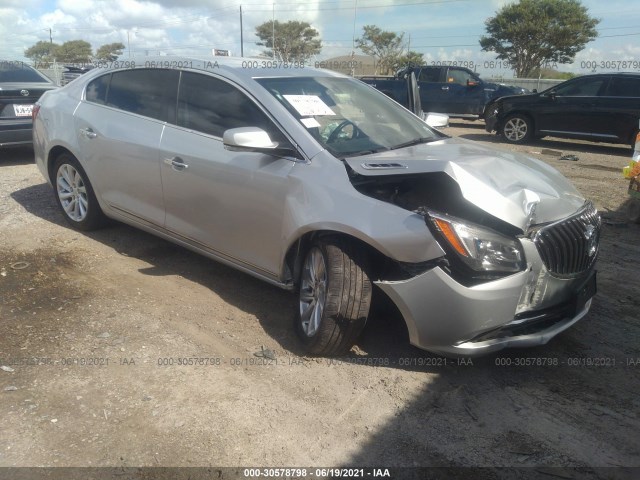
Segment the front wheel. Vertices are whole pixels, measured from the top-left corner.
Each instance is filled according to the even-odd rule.
[[[326,237],[315,242],[307,252],[302,268],[299,291],[298,313],[295,320],[295,329],[306,350],[312,355],[339,355],[348,352],[355,342],[366,324],[371,302],[372,284],[366,272],[365,259],[351,244],[337,237]]]
[[[92,230],[101,227],[106,218],[101,210],[92,187],[84,170],[75,157],[65,152],[56,159],[53,170],[54,176],[53,180],[58,205],[68,223],[74,228],[81,230]]]
[[[507,117],[504,122],[501,129],[501,134],[505,140],[511,143],[526,143],[532,136],[532,122],[527,116],[519,114],[512,114]]]

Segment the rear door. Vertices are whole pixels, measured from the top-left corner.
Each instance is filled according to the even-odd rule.
[[[640,76],[613,75],[610,80],[606,93],[597,98],[595,107],[599,120],[593,133],[594,137],[619,143],[630,143],[638,128],[638,122],[640,118]]]
[[[79,106],[74,117],[76,133],[82,154],[82,163],[98,194],[112,209],[134,220],[162,227],[165,219],[158,151],[162,132],[168,119],[174,119],[179,72],[174,69],[133,69],[118,71],[97,77],[87,85],[84,99]]]
[[[266,130],[274,142],[287,142],[286,138],[256,103],[242,90],[224,79],[199,73],[184,71],[179,86],[177,125],[167,125],[161,140],[161,171],[166,211],[166,228],[192,244],[271,278],[278,278],[288,177],[294,164],[292,160],[259,153],[229,151],[224,148],[222,140],[223,132],[231,128],[254,126]]]
[[[418,82],[420,89],[420,95],[423,112],[449,113],[448,109],[450,108],[449,87],[444,78],[446,67],[434,66],[424,66],[420,71],[418,78]]]

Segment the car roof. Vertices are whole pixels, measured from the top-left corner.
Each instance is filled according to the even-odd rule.
[[[303,63],[293,62],[284,62],[268,58],[256,57],[216,57],[147,56],[123,59],[112,62],[96,62],[95,67],[88,74],[90,79],[97,76],[99,71],[109,70],[113,71],[134,68],[171,68],[197,70],[209,73],[219,73],[231,78],[236,78],[245,80],[273,77],[298,77],[303,76],[326,77],[346,77],[348,76],[329,70],[311,68]]]
[[[636,72],[620,72],[616,71],[616,72],[591,73],[577,76],[567,80],[573,80],[573,79],[593,77],[610,76],[636,76],[640,77],[640,73]]]

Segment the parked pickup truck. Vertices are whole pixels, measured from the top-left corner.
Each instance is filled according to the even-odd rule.
[[[474,119],[483,118],[485,106],[494,98],[527,93],[526,89],[519,87],[514,87],[485,82],[477,74],[466,68],[455,66],[408,66],[398,71],[394,77],[369,76],[359,77],[362,81],[376,88],[406,107],[411,108],[410,99],[407,93],[407,84],[409,76],[413,73],[418,83],[422,108],[425,112],[434,112],[446,114],[451,117]]]

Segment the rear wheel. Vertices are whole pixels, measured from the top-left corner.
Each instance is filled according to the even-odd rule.
[[[74,156],[68,153],[63,153],[56,159],[53,170],[53,181],[58,205],[68,223],[74,228],[81,230],[93,230],[103,225],[106,218],[100,208],[92,187],[84,170]]]
[[[348,352],[355,342],[365,326],[370,308],[372,289],[371,282],[366,272],[365,259],[349,242],[337,237],[325,237],[315,242],[308,251],[303,263],[300,281],[298,311],[295,321],[295,329],[306,350],[312,355],[339,355]]]
[[[504,122],[501,129],[501,134],[505,140],[511,143],[526,143],[532,136],[532,123],[528,116],[517,114],[512,114],[507,117]]]

